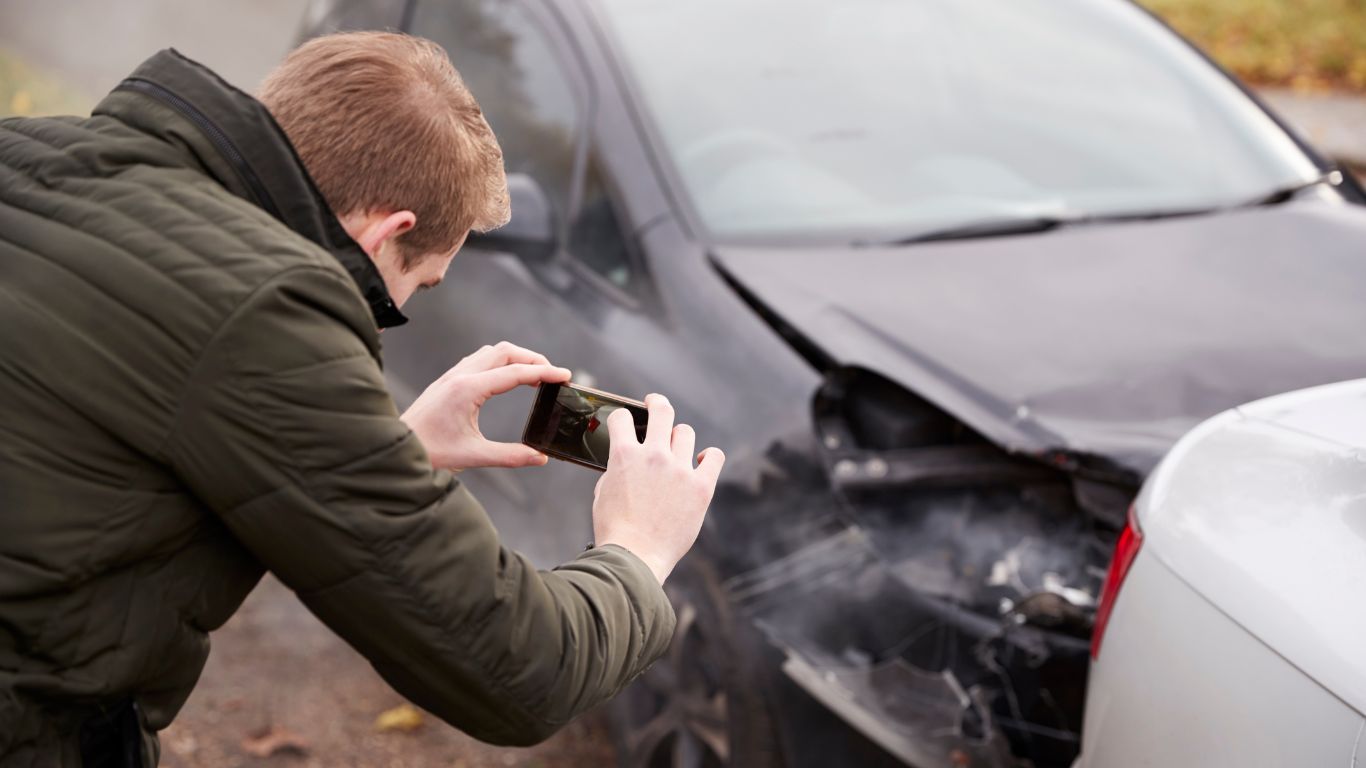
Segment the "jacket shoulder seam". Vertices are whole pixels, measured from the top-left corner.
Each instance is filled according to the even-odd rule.
[[[217,325],[196,354],[179,392],[175,395],[175,405],[165,432],[157,441],[151,455],[159,462],[166,463],[169,459],[166,449],[167,445],[178,430],[189,395],[198,381],[204,362],[218,342],[258,297],[276,287],[287,278],[299,272],[312,271],[324,276],[332,274],[326,267],[316,264],[303,264],[290,266],[275,273],[245,294]]]

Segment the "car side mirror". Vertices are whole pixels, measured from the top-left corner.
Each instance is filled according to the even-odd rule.
[[[471,233],[470,244],[479,249],[509,252],[525,257],[540,258],[548,256],[553,252],[556,238],[554,210],[541,185],[532,177],[523,173],[512,173],[507,175],[507,184],[511,213],[510,221],[502,227],[485,233]]]

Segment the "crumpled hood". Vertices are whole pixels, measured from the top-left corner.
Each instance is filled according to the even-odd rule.
[[[891,377],[1008,449],[1027,452],[1059,450],[1100,455],[1145,475],[1186,430],[1224,409],[1280,392],[1366,375],[1366,208],[1308,199],[1275,207],[1159,221],[1089,225],[1038,234],[879,248],[819,249],[719,247],[713,256],[722,270],[841,365],[861,365]]]

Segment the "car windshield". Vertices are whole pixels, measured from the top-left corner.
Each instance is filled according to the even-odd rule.
[[[695,211],[712,237],[811,236],[859,240],[908,237],[956,225],[1016,217],[1101,217],[1171,212],[1227,205],[1318,174],[1316,166],[1248,97],[1169,31],[1125,0],[600,0],[614,38]]]

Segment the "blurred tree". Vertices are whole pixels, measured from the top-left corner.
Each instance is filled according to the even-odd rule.
[[[92,99],[59,81],[33,69],[16,56],[0,50],[0,117],[63,114],[87,114],[94,103]]]
[[[1366,0],[1139,0],[1207,52],[1223,66],[1251,84],[1284,86],[1302,90],[1342,90],[1366,92]]]

